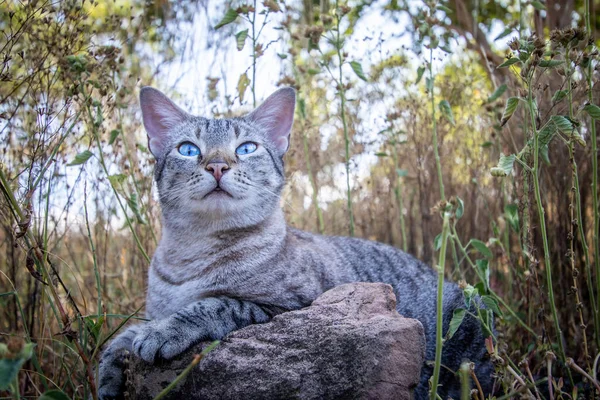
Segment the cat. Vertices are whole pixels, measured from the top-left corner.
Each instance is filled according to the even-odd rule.
[[[187,114],[161,92],[151,87],[143,87],[140,93],[141,110],[151,152],[156,159],[154,176],[157,185],[163,220],[161,239],[150,266],[146,310],[150,322],[130,327],[114,339],[102,355],[99,365],[99,399],[109,399],[122,397],[124,353],[128,351],[150,363],[163,359],[171,359],[200,341],[220,339],[230,332],[251,324],[264,323],[280,313],[305,307],[326,290],[338,285],[351,282],[384,282],[392,285],[398,300],[397,310],[403,316],[417,319],[422,323],[426,337],[426,360],[434,360],[435,350],[437,274],[432,268],[396,248],[380,243],[356,238],[323,236],[287,227],[280,204],[280,198],[285,182],[283,157],[288,148],[294,114],[296,93],[292,88],[280,88],[251,113],[243,117],[227,119],[208,119]],[[451,371],[457,371],[463,359],[474,362],[479,381],[486,393],[491,390],[493,369],[484,344],[486,335],[477,319],[467,315],[456,334],[444,344],[439,392],[441,398],[460,397],[460,381]],[[465,306],[463,293],[455,283],[445,282],[444,287],[443,333],[447,332],[454,309]],[[416,399],[427,399],[433,367],[426,361],[422,369],[420,382],[414,393]]]

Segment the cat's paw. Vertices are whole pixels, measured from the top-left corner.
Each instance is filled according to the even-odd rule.
[[[139,332],[133,340],[132,349],[135,355],[150,363],[153,363],[158,360],[169,360],[183,352],[189,348],[193,344],[182,330],[170,325],[164,320],[147,324]]]
[[[98,374],[99,376],[97,393],[100,400],[116,400],[124,398],[125,382],[125,372],[130,354],[132,340],[139,331],[140,326],[132,326],[121,333],[112,341],[102,353],[100,359],[98,367]]]
[[[125,378],[124,374],[129,354],[128,350],[121,348],[109,348],[104,353],[100,361],[99,365],[98,400],[119,400],[124,398],[124,394]]]

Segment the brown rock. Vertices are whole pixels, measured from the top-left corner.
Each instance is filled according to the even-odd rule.
[[[412,390],[418,383],[424,356],[425,342],[422,324],[416,320],[401,317],[395,310],[396,303],[392,288],[388,285],[375,283],[356,283],[339,286],[321,295],[310,307],[278,315],[270,323],[249,326],[228,335],[217,348],[210,352],[167,397],[174,399],[410,399]],[[151,399],[172,381],[190,362],[195,354],[201,351],[202,345],[173,360],[157,365],[150,365],[138,360],[131,361],[128,393],[132,398]]]

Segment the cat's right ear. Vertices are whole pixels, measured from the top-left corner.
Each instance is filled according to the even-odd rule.
[[[144,126],[148,135],[149,149],[156,158],[164,155],[166,151],[165,146],[168,141],[168,136],[171,129],[185,120],[190,116],[175,104],[164,94],[158,90],[147,86],[141,89],[140,94],[140,103]]]

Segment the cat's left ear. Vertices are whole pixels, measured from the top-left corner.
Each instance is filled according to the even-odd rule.
[[[256,109],[245,118],[260,126],[265,130],[272,144],[274,144],[280,156],[283,156],[289,148],[289,139],[294,117],[296,94],[293,88],[288,87],[277,90],[270,96]]]

